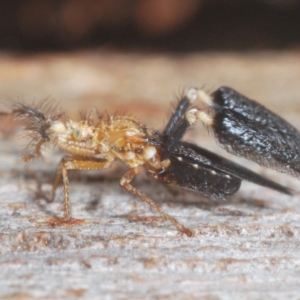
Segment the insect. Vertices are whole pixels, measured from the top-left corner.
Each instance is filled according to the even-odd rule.
[[[213,133],[219,144],[229,152],[246,158],[268,167],[296,176],[300,176],[300,133],[287,122],[258,103],[245,97],[229,87],[221,87],[209,95],[201,89],[189,88],[183,93],[164,130],[160,132],[141,124],[133,118],[125,115],[102,115],[95,109],[77,122],[51,109],[47,103],[31,106],[20,103],[13,104],[11,112],[2,114],[12,114],[15,118],[26,122],[25,132],[30,140],[29,145],[30,152],[24,157],[24,161],[29,161],[41,155],[41,149],[46,144],[52,143],[66,153],[60,163],[58,172],[54,181],[50,199],[54,199],[56,189],[62,179],[64,190],[64,217],[66,221],[71,219],[68,171],[73,170],[93,170],[110,168],[117,159],[124,162],[129,168],[121,178],[120,183],[128,192],[139,198],[172,224],[181,232],[191,237],[194,233],[164,211],[153,201],[133,186],[131,182],[143,166],[150,176],[164,183],[198,192],[215,200],[225,200],[239,190],[243,179],[288,195],[292,194],[291,190],[244,167],[196,145],[181,140],[188,128],[200,120]]]

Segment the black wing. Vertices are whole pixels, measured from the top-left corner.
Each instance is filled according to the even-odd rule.
[[[190,157],[182,155],[183,156],[177,156],[172,154],[169,159],[171,164],[168,168],[158,171],[149,171],[150,175],[159,180],[165,183],[186,189],[195,191],[215,200],[226,200],[231,195],[235,193],[239,190],[241,183],[241,179],[219,170],[215,168],[208,163],[204,162],[196,161],[191,162]]]
[[[245,157],[262,165],[300,177],[300,132],[283,119],[263,106],[253,100],[249,99],[232,89],[227,87],[221,87],[212,94],[213,106],[212,108],[214,112],[212,130],[219,143],[229,152],[236,155]]]
[[[174,152],[174,155],[187,152],[185,151],[189,148],[187,156],[190,156],[190,162],[200,159],[197,157],[201,156],[201,159],[205,158],[209,164],[210,164],[216,169],[236,177],[242,180],[245,180],[277,191],[285,194],[292,195],[292,190],[281,185],[258,174],[236,163],[222,157],[205,149],[190,143],[186,142],[180,142],[178,146]],[[188,158],[186,156],[186,161]]]
[[[292,195],[291,190],[258,174],[242,166],[224,158],[198,146],[185,142],[179,142],[173,151],[169,159],[170,163],[169,167],[158,172],[152,171],[149,173],[155,178],[166,183],[202,193],[207,196],[216,200],[224,200],[229,196],[235,193],[239,190],[242,180],[246,180],[262,186],[267,187],[285,194]]]

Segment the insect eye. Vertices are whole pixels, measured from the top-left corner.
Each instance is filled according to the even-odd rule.
[[[72,138],[73,136],[74,140],[80,140],[82,136],[82,132],[79,128],[75,128],[77,129],[74,129],[72,133]]]

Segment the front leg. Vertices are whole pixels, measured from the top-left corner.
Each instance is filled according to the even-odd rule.
[[[79,158],[65,157],[61,160],[59,170],[54,181],[52,188],[51,199],[54,199],[55,192],[59,183],[62,177],[63,182],[64,194],[64,220],[71,220],[70,200],[69,193],[69,187],[68,170],[96,170],[109,168],[111,165],[111,161],[102,161],[95,159],[89,159]]]
[[[180,224],[177,220],[166,213],[154,202],[138,190],[131,185],[131,182],[133,178],[137,175],[139,171],[138,168],[133,168],[129,170],[122,176],[120,183],[127,191],[134,195],[138,197],[163,217],[169,221],[181,232],[185,234],[190,237],[193,236],[193,232],[189,229]]]

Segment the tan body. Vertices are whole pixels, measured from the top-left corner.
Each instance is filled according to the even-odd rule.
[[[65,122],[59,121],[53,122],[50,128],[52,134],[52,138],[59,148],[67,152],[67,155],[62,159],[59,170],[53,185],[52,192],[52,200],[54,197],[56,189],[62,177],[64,189],[64,197],[65,219],[69,220],[71,219],[68,172],[70,170],[93,170],[109,168],[115,160],[119,160],[127,164],[130,168],[121,178],[120,183],[126,190],[138,197],[165,218],[171,222],[182,232],[191,237],[192,232],[179,223],[172,217],[167,214],[155,203],[138,190],[131,185],[131,181],[140,170],[140,166],[144,166],[154,178],[157,171],[163,169],[169,165],[169,160],[160,161],[160,147],[148,144],[146,138],[150,136],[152,131],[141,126],[137,121],[132,118],[124,116],[108,116],[105,118],[101,118],[95,126],[91,119],[78,122],[70,120]]]

